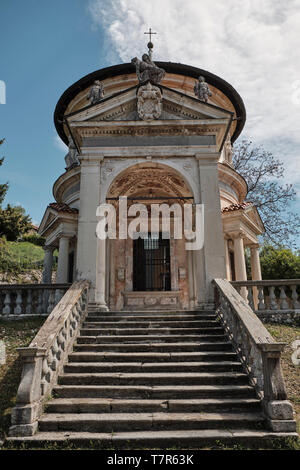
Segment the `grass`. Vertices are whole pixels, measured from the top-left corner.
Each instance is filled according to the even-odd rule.
[[[16,321],[8,321],[0,320],[0,340],[5,341],[6,351],[6,365],[0,365],[0,439],[4,437],[7,433],[10,425],[10,414],[15,402],[17,390],[20,380],[22,367],[21,366],[16,349],[20,347],[27,347],[34,337],[45,320],[45,318],[38,318]]]
[[[21,365],[18,359],[17,348],[28,346],[43,323],[45,318],[35,318],[19,321],[8,321],[0,320],[0,339],[5,341],[7,358],[6,365],[0,367],[0,439],[6,437],[10,424],[10,416],[11,410],[15,403],[15,399],[21,375]],[[288,344],[282,356],[282,366],[289,400],[292,402],[296,413],[296,417],[298,425],[298,431],[300,434],[300,367],[293,365],[291,358],[292,352],[291,343],[297,339],[300,339],[300,328],[291,326],[267,324],[265,325],[276,341],[289,343]],[[58,445],[50,442],[46,448],[51,449],[57,449],[62,448],[69,449],[80,448],[71,443],[66,442]],[[217,442],[211,449],[226,449],[239,450],[244,447],[240,445],[227,446]],[[97,448],[101,444],[93,443],[90,448]],[[280,447],[285,450],[288,447]],[[273,443],[276,448],[277,443]],[[23,448],[28,448],[25,444]]]
[[[300,435],[300,366],[295,366],[292,361],[291,357],[294,351],[290,345],[296,340],[300,340],[300,327],[272,324],[265,324],[266,327],[275,340],[279,342],[285,342],[287,345],[283,353],[281,362],[288,396],[294,407],[296,413],[297,427],[298,432]]]
[[[33,244],[29,242],[6,242],[6,247],[11,259],[17,263],[31,263],[42,262],[44,258],[44,251],[42,247]]]

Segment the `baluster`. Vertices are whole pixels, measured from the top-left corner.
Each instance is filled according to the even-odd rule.
[[[41,387],[41,391],[42,395],[45,395],[47,387],[50,381],[50,371],[47,357],[46,356],[43,360],[42,371]]]
[[[235,286],[236,291],[237,289],[238,294],[242,295],[241,294],[241,286]]]
[[[14,310],[14,314],[16,314],[18,315],[22,313],[22,291],[18,290],[17,292],[16,303]]]
[[[55,294],[54,298],[55,300],[55,304],[56,306],[59,302],[61,298],[60,290],[59,289],[55,289]]]
[[[52,347],[53,360],[51,365],[51,369],[54,371],[56,371],[58,362],[59,348],[57,342],[57,338],[55,338],[54,343]]]
[[[270,305],[270,309],[272,310],[276,310],[278,309],[278,305],[276,299],[275,291],[275,287],[269,287],[269,291]]]
[[[4,303],[3,314],[8,315],[11,313],[11,300],[10,293],[11,292],[7,291],[5,296]]]
[[[32,310],[32,292],[30,288],[27,293],[27,298],[26,311],[25,309],[26,314],[30,314],[33,313]]]
[[[292,293],[292,298],[293,304],[292,304],[294,309],[299,309],[300,307],[300,303],[298,301],[297,287],[298,286],[294,285],[292,287],[291,285]]]
[[[264,290],[263,286],[258,286],[258,298],[259,302],[258,306],[258,310],[265,310],[265,303],[264,294]]]
[[[289,308],[289,306],[287,300],[286,301],[287,297],[285,291],[284,286],[280,286],[280,308],[281,310],[285,310]]]
[[[48,299],[48,303],[47,312],[49,315],[52,311],[55,305],[55,292],[54,290],[50,290],[50,293]]]
[[[249,305],[253,311],[255,309],[253,295],[253,289],[250,285],[248,288],[248,301]]]
[[[37,297],[38,297],[37,312],[38,314],[42,314],[43,312],[43,290],[38,290]]]

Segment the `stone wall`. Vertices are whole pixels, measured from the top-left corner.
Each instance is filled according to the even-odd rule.
[[[300,312],[299,310],[297,311],[280,311],[262,312],[256,311],[256,313],[259,319],[264,322],[268,323],[281,324],[293,326],[300,326]]]

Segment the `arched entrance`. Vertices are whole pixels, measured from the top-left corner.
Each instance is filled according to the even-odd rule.
[[[117,309],[190,308],[194,295],[191,289],[193,273],[192,259],[186,250],[184,237],[178,238],[177,226],[183,223],[184,204],[193,204],[194,200],[193,194],[185,178],[175,169],[167,165],[155,162],[146,162],[128,168],[115,177],[107,193],[106,202],[114,205],[117,217],[117,239],[107,241],[107,269],[110,273],[107,277],[107,296],[110,309]],[[123,238],[119,238],[120,211],[119,198],[126,198],[128,221],[127,225],[129,236]],[[161,210],[170,215],[168,226],[163,223]],[[157,229],[154,234],[152,222]]]

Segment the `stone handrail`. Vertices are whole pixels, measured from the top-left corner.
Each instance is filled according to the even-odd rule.
[[[12,411],[12,425],[9,432],[10,436],[31,436],[37,431],[39,418],[42,413],[44,404],[51,394],[52,390],[72,348],[80,327],[87,313],[89,281],[79,281],[72,284],[72,285],[51,313],[31,343],[28,348],[19,348],[18,351],[23,363],[23,367],[21,379],[17,394],[16,405]]]
[[[228,280],[222,279],[215,279],[213,283],[215,287],[215,297],[217,312],[219,314],[227,335],[231,341],[243,364],[258,395],[262,400],[263,410],[270,429],[277,432],[294,432],[296,428],[296,423],[293,418],[293,408],[287,397],[280,361],[281,354],[286,344],[276,342],[253,311]]]
[[[250,281],[232,281],[231,283],[240,294],[243,288],[247,290],[243,296],[248,302],[251,308],[260,312],[267,311],[283,311],[300,310],[300,305],[298,293],[300,289],[300,279],[292,279],[288,280],[272,280]],[[279,296],[276,296],[275,289],[279,289]],[[290,295],[286,295],[288,290],[289,290]]]
[[[37,315],[46,315],[50,313],[63,296],[70,286],[70,284],[2,284],[0,287],[0,318],[4,317],[8,317],[12,319],[26,316]]]

